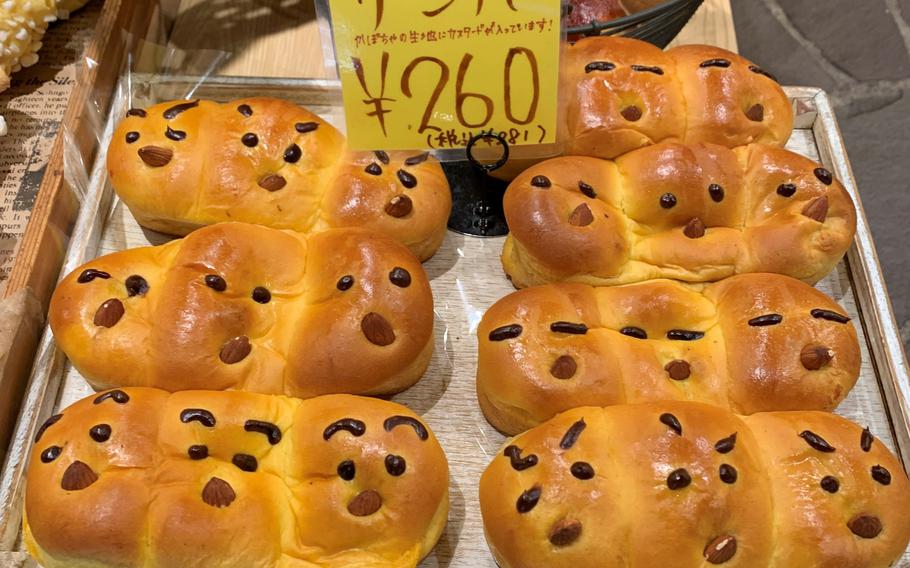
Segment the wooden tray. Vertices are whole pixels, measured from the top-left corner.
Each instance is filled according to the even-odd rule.
[[[445,535],[422,567],[495,567],[484,540],[478,504],[477,486],[480,474],[505,440],[483,418],[475,399],[476,326],[488,305],[514,290],[504,276],[498,259],[504,238],[475,238],[449,232],[441,249],[425,266],[434,292],[436,315],[436,350],[428,372],[419,384],[394,399],[420,413],[440,438],[451,466],[451,513]],[[871,428],[884,443],[898,452],[905,466],[910,458],[910,379],[861,203],[827,96],[817,89],[787,88],[797,114],[796,129],[787,147],[827,165],[844,184],[858,205],[858,236],[846,259],[817,286],[838,301],[858,324],[863,363],[859,383],[837,412]],[[307,106],[340,128],[344,128],[338,84],[324,80],[209,79],[200,84],[199,77],[163,77],[134,75],[129,78],[130,89],[120,89],[105,123],[102,139],[104,145],[90,173],[90,182],[66,257],[65,272],[98,255],[122,249],[166,242],[170,237],[139,228],[128,209],[115,198],[106,178],[105,149],[115,124],[129,106],[144,106],[154,101],[179,98],[192,90],[194,96],[224,100],[255,94],[283,97]],[[56,348],[49,331],[45,330],[15,437],[0,479],[0,558],[21,559],[19,528],[26,459],[37,426],[50,414],[91,393],[89,386]],[[910,555],[905,554],[897,566],[910,568]],[[129,91],[136,95],[127,101]]]

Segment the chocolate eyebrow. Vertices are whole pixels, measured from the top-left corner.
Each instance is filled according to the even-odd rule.
[[[186,423],[193,421],[197,421],[209,428],[216,426],[216,420],[214,416],[209,410],[189,408],[183,410],[180,415],[181,422]]]
[[[255,420],[246,420],[244,427],[244,431],[251,432],[260,433],[266,436],[270,445],[276,445],[282,440],[282,432],[278,426],[270,422]]]
[[[774,75],[755,65],[750,65],[749,70],[755,73],[766,76],[768,78],[776,82],[778,82],[777,78]]]
[[[126,404],[130,399],[128,394],[121,390],[116,389],[104,393],[96,397],[93,402],[96,406],[109,399],[110,399],[119,404]]]
[[[509,458],[512,468],[519,471],[535,466],[538,462],[538,458],[536,454],[531,453],[524,457],[521,457],[522,450],[518,446],[510,445],[504,449],[503,455]]]
[[[423,441],[428,440],[428,432],[425,426],[419,421],[411,417],[399,415],[389,417],[385,420],[383,425],[386,432],[391,432],[396,427],[403,425],[411,426],[416,432],[418,437]]]
[[[351,418],[344,418],[334,422],[325,428],[323,435],[324,440],[328,441],[334,434],[340,431],[346,431],[357,437],[362,436],[365,432],[366,428],[365,423],[359,420]]]
[[[667,332],[666,337],[670,340],[691,341],[700,339],[704,336],[704,332],[676,329],[674,329]]]
[[[831,321],[842,324],[846,324],[850,321],[850,317],[832,311],[819,308],[811,309],[810,313],[813,318]]]
[[[731,66],[731,61],[723,58],[716,58],[703,61],[699,66],[700,68],[715,67],[727,68]]]
[[[590,73],[596,71],[610,71],[615,69],[615,64],[605,61],[595,61],[588,63],[585,67],[585,72]]]
[[[660,67],[654,66],[632,65],[631,67],[633,71],[640,72],[648,72],[653,73],[659,75],[663,75],[664,71]]]
[[[427,160],[429,156],[429,152],[425,152],[420,154],[410,157],[405,160],[405,165],[410,166],[417,165]]]
[[[567,431],[560,442],[560,447],[565,450],[570,449],[577,441],[582,432],[586,428],[586,424],[583,418],[573,424]]]
[[[35,443],[38,443],[45,432],[48,428],[56,423],[63,417],[62,413],[50,416],[39,428],[35,436]]]
[[[199,99],[187,102],[178,104],[171,107],[164,111],[163,116],[164,118],[169,120],[174,118],[181,113],[194,107],[199,106]]]
[[[582,335],[587,333],[588,327],[583,323],[579,323],[563,321],[558,321],[550,324],[550,331],[558,333],[575,334]]]
[[[783,321],[783,316],[775,313],[770,313],[753,318],[748,321],[748,325],[754,327],[759,327],[777,325]]]

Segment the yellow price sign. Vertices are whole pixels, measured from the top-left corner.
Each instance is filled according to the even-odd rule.
[[[504,137],[510,145],[555,143],[561,0],[330,0],[336,59],[342,84],[349,141],[355,149],[447,149],[465,147],[473,136],[490,132]]]

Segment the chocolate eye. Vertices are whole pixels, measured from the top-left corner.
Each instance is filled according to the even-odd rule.
[[[532,487],[532,488],[525,491],[520,495],[516,502],[516,509],[521,514],[529,513],[537,504],[541,496],[541,488],[538,484]]]
[[[825,476],[820,483],[821,488],[830,493],[836,493],[839,489],[839,482],[835,477],[831,476]]]
[[[125,282],[125,287],[129,297],[133,297],[139,295],[145,295],[149,289],[149,285],[146,279],[139,275],[130,275]]]
[[[677,203],[677,199],[675,195],[671,193],[666,193],[661,196],[660,201],[660,206],[665,209],[670,209],[674,207]]]
[[[242,136],[241,140],[244,145],[248,147],[253,147],[257,146],[259,141],[257,135],[253,133],[247,133]]]
[[[225,291],[227,286],[226,281],[221,276],[210,274],[205,276],[204,280],[206,285],[207,286],[216,291],[221,292]]]
[[[91,438],[95,441],[99,443],[105,442],[110,438],[112,431],[111,426],[107,424],[98,424],[90,429],[89,433]]]
[[[208,450],[207,446],[203,445],[191,445],[187,451],[188,457],[193,460],[200,460],[204,459],[208,457]]]
[[[135,131],[131,131],[127,133],[125,138],[127,143],[131,144],[139,140],[140,136],[140,133]]]
[[[628,326],[621,329],[620,333],[624,335],[638,339],[647,339],[647,333],[643,329],[636,327],[632,326]]]
[[[574,462],[571,467],[570,470],[573,476],[581,480],[588,480],[593,478],[595,474],[593,467],[588,462]]]
[[[49,463],[55,460],[62,453],[62,448],[58,446],[49,447],[41,453],[40,458],[43,463]]]
[[[886,486],[890,484],[892,479],[890,472],[884,467],[880,465],[876,465],[871,468],[871,474],[874,480],[881,484]]]
[[[252,295],[252,299],[256,302],[262,304],[267,304],[271,299],[271,294],[269,290],[263,287],[256,287],[253,291]]]
[[[258,468],[258,461],[253,455],[238,453],[233,456],[232,463],[239,469],[246,472],[255,472]]]
[[[354,479],[356,472],[356,468],[354,462],[350,460],[345,460],[340,463],[337,468],[337,472],[340,478],[346,481],[350,481]]]
[[[737,470],[732,466],[728,464],[722,464],[719,469],[719,477],[724,483],[731,484],[735,483],[738,477]]]
[[[284,152],[284,160],[288,163],[295,163],[299,161],[302,155],[302,152],[300,148],[297,144],[292,143]]]
[[[349,275],[345,275],[339,279],[336,285],[337,289],[341,291],[345,291],[349,289],[353,286],[354,282],[353,276]]]
[[[387,472],[391,475],[396,477],[402,475],[406,469],[406,462],[404,458],[400,456],[390,454],[385,457],[385,465]]]
[[[408,287],[411,283],[411,277],[409,273],[406,269],[399,267],[395,267],[389,274],[390,281],[396,286],[404,288]]]
[[[709,194],[711,198],[714,202],[720,202],[724,199],[725,193],[723,187],[718,184],[710,184],[708,188]]]

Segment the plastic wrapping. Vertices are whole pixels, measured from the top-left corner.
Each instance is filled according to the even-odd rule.
[[[480,474],[506,440],[484,420],[475,398],[476,326],[488,306],[513,290],[498,261],[504,238],[476,238],[449,231],[442,247],[424,266],[431,281],[435,305],[435,351],[427,373],[416,386],[392,398],[420,414],[438,437],[449,459],[451,510],[444,536],[421,567],[491,568],[495,566],[484,539],[477,489]],[[67,176],[74,184],[86,183],[82,210],[72,235],[63,274],[96,256],[133,247],[161,244],[173,238],[141,228],[126,207],[113,195],[105,169],[106,147],[116,123],[130,107],[186,96],[228,100],[242,96],[265,95],[286,98],[306,106],[343,131],[345,126],[337,82],[322,80],[221,77],[213,74],[223,53],[185,54],[163,50],[161,62],[172,61],[173,75],[126,72],[119,82],[111,107],[100,112],[96,127],[101,149],[92,163],[67,163]],[[876,297],[883,287],[860,205],[859,238],[847,260],[817,286],[840,303],[858,324],[863,363],[859,383],[837,412],[870,428],[907,463],[910,447],[906,406],[909,400],[906,363],[902,358],[899,340],[893,345],[894,322],[885,298]],[[56,348],[49,330],[45,330],[14,441],[0,479],[0,561],[21,559],[18,541],[24,464],[37,426],[50,414],[91,393],[91,388]],[[787,148],[822,162],[835,171],[859,206],[859,197],[826,96],[814,89],[789,89],[788,94],[798,102],[797,127]],[[896,565],[910,568],[910,555],[906,554]]]

